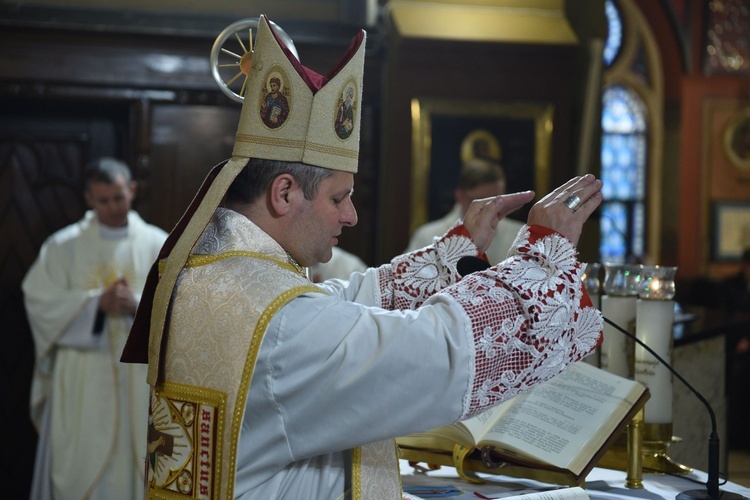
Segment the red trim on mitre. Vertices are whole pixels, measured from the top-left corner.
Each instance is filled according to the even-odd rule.
[[[314,94],[322,88],[344,68],[356,53],[365,38],[365,31],[361,29],[353,39],[348,48],[336,65],[324,76],[302,65],[291,51],[279,37],[275,31],[268,18],[266,18],[270,30],[277,42],[289,61],[303,80]]]

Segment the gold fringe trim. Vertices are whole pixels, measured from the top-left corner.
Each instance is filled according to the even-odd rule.
[[[211,254],[207,255],[199,254],[191,254],[184,267],[198,267],[210,264],[231,258],[242,257],[246,257],[260,259],[272,262],[287,270],[300,274],[300,270],[292,264],[282,261],[278,259],[272,258],[260,253],[247,251],[231,251],[218,254]],[[166,260],[159,261],[159,274],[162,274],[166,264]]]

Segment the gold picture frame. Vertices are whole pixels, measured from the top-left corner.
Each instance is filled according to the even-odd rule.
[[[736,166],[744,170],[750,170],[750,106],[738,112],[728,122],[724,130],[723,139],[724,150],[731,162]]]
[[[723,200],[714,202],[713,211],[713,226],[712,257],[714,261],[723,262],[739,262],[743,252],[746,248],[750,248],[750,201]]]
[[[466,160],[476,146],[473,142],[481,143],[486,157],[499,160],[506,172],[508,192],[532,189],[540,196],[549,191],[554,107],[551,103],[482,101],[427,98],[411,100],[412,136],[412,180],[410,232],[430,220],[444,215],[452,206],[453,192],[461,162]],[[523,221],[530,205],[515,215]]]

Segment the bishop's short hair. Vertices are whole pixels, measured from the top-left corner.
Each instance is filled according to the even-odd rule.
[[[276,177],[285,173],[292,175],[299,184],[303,192],[305,199],[310,200],[314,199],[321,181],[333,175],[337,171],[296,162],[287,162],[275,160],[252,158],[237,176],[228,189],[226,196],[227,202],[232,202],[248,204],[253,202],[263,195]]]

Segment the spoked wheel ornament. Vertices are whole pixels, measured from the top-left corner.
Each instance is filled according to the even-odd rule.
[[[244,99],[247,79],[250,71],[253,47],[254,29],[257,33],[259,20],[254,18],[239,20],[225,28],[218,36],[212,48],[210,58],[210,64],[213,77],[222,92],[233,100],[242,103]],[[273,22],[269,22],[278,36],[295,56],[299,59],[295,45],[285,31]]]

